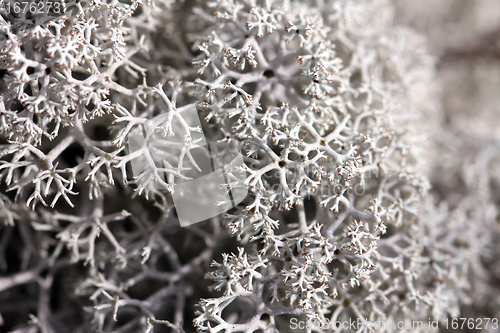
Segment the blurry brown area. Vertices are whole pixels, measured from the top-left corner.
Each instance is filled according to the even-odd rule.
[[[479,0],[475,1],[461,0],[442,0],[438,1],[428,0],[415,1],[407,0],[393,1],[396,7],[395,16],[395,23],[400,25],[409,26],[417,30],[427,38],[429,50],[436,59],[436,79],[441,87],[439,94],[442,109],[444,113],[444,124],[449,124],[453,130],[491,139],[498,138],[500,130],[500,1],[492,0]]]
[[[461,47],[446,49],[438,59],[437,68],[449,65],[453,65],[453,62],[458,60],[465,61],[478,61],[482,58],[487,59],[493,59],[500,60],[500,25],[490,32],[485,34],[479,35],[478,38],[468,42]]]

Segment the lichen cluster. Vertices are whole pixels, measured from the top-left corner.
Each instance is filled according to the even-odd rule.
[[[487,273],[493,263],[492,245],[499,239],[493,175],[498,168],[498,143],[492,143],[482,154],[458,158],[450,143],[458,139],[451,133],[436,135],[440,113],[433,91],[433,59],[425,52],[425,40],[410,30],[391,24],[392,7],[387,1],[299,0],[116,1],[78,0],[62,3],[64,14],[8,14],[5,0],[0,4],[0,66],[4,69],[0,101],[0,176],[2,181],[0,197],[0,298],[4,326],[17,332],[190,332],[290,332],[290,318],[331,322],[353,320],[408,322],[457,318],[464,304],[473,304],[492,281]],[[200,149],[200,136],[238,149],[244,155],[243,182],[229,172],[227,191],[242,185],[249,192],[244,201],[222,215],[181,229],[171,196],[180,180],[188,179],[193,150]],[[452,194],[452,179],[430,179],[428,168],[442,166],[456,182],[463,177],[465,192]],[[179,146],[180,157],[159,162],[153,148]],[[146,140],[161,140],[134,150],[129,145],[133,131],[144,131]],[[184,116],[196,109],[201,126],[191,126]],[[358,327],[358,332],[393,332],[389,327]],[[143,170],[132,172],[132,163],[145,160]],[[400,331],[428,332],[428,325]],[[144,129],[154,123],[153,134]]]

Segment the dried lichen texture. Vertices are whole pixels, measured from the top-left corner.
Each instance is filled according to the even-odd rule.
[[[417,169],[423,164],[418,153],[417,134],[407,128],[420,117],[417,110],[435,106],[416,103],[416,96],[426,97],[426,91],[421,84],[428,81],[431,74],[431,61],[424,52],[411,53],[423,43],[418,37],[402,29],[391,30],[384,19],[385,9],[360,2],[317,2],[316,6],[292,1],[239,2],[217,1],[195,9],[196,31],[190,35],[201,52],[194,61],[203,77],[195,81],[199,108],[209,121],[224,129],[223,140],[240,142],[247,155],[248,188],[251,193],[247,205],[226,214],[224,224],[243,242],[259,242],[256,249],[225,256],[222,262],[214,262],[216,270],[207,276],[216,281],[213,289],[224,291],[224,296],[201,301],[202,310],[194,322],[199,330],[253,331],[259,329],[270,332],[276,329],[277,316],[302,314],[310,320],[341,322],[365,317],[373,322],[383,320],[395,321],[441,319],[448,313],[456,314],[458,301],[452,293],[453,285],[427,281],[433,264],[420,241],[426,230],[419,225],[419,211],[429,183]],[[252,301],[256,314],[244,323],[236,315],[228,322],[221,314],[242,296]]]
[[[8,330],[55,332],[150,332],[154,330],[216,332],[290,331],[290,318],[339,322],[364,320],[398,323],[458,316],[459,306],[468,296],[471,267],[483,248],[473,247],[467,237],[476,235],[487,243],[495,236],[470,227],[465,216],[477,214],[490,225],[496,216],[489,205],[484,217],[474,204],[434,207],[425,171],[433,155],[422,141],[422,133],[435,127],[422,126],[436,108],[431,89],[432,59],[426,54],[424,40],[409,30],[391,26],[391,5],[385,1],[282,0],[140,1],[127,2],[78,0],[66,3],[67,15],[53,18],[2,15],[0,19],[0,64],[6,70],[0,90],[0,133],[3,137],[0,166],[5,193],[0,194],[0,216],[4,222],[0,239],[1,297],[15,305],[10,309],[0,308]],[[241,175],[247,175],[243,183],[249,194],[237,207],[207,221],[181,229],[171,196],[184,178],[202,134],[209,141],[236,148],[244,154],[242,169],[227,173],[227,191],[234,193]],[[173,145],[181,151],[177,158],[158,160],[155,150]],[[141,148],[129,149],[135,133],[146,133]],[[185,118],[196,110],[200,120],[195,126]],[[428,326],[416,326],[406,330],[428,332]],[[388,325],[372,329],[378,332],[393,332]],[[24,293],[25,303],[14,302]],[[140,170],[132,170],[139,160]],[[354,331],[351,326],[340,331]]]

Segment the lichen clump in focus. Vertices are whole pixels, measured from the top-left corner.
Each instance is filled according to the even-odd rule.
[[[290,332],[290,319],[326,321],[414,322],[459,317],[461,305],[469,301],[471,278],[485,248],[495,237],[467,223],[467,214],[475,214],[474,206],[435,205],[425,170],[430,156],[422,142],[423,122],[437,107],[431,93],[433,65],[422,38],[411,31],[391,25],[392,6],[385,1],[298,0],[136,1],[128,2],[79,0],[65,3],[66,14],[46,21],[40,16],[7,15],[4,2],[0,24],[0,64],[5,70],[0,101],[1,173],[0,216],[3,222],[0,240],[0,295],[10,302],[23,299],[23,303],[2,312],[7,329],[37,329],[46,332],[152,332],[156,330],[214,332]],[[201,129],[205,138],[237,147],[244,155],[245,186],[249,193],[243,202],[221,216],[181,229],[171,197],[181,179],[185,177]],[[128,149],[133,130],[143,131],[153,118],[161,140],[135,151]],[[175,163],[155,161],[154,146],[178,146],[181,152]],[[203,128],[189,126],[182,114],[195,108]],[[131,164],[139,158],[147,162],[143,171],[134,175]],[[183,136],[172,130],[174,121],[182,124]],[[481,245],[470,244],[469,237],[482,237]],[[228,192],[238,179],[229,173]],[[492,225],[494,211],[480,222]],[[391,332],[391,327],[383,326],[372,331]],[[426,325],[408,331],[428,332]],[[27,27],[27,18],[40,24]]]

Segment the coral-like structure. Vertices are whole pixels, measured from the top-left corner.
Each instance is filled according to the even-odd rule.
[[[59,2],[62,12],[14,12],[15,1],[1,2],[0,65],[4,70],[0,101],[1,171],[0,216],[3,222],[0,238],[0,313],[9,332],[151,332],[155,331],[244,332],[292,332],[292,319],[315,324],[307,330],[351,332],[429,332],[429,323],[459,317],[464,305],[480,303],[493,281],[490,275],[498,233],[495,173],[498,162],[498,143],[492,142],[456,163],[456,133],[436,131],[441,121],[433,88],[433,59],[425,52],[425,41],[411,30],[391,25],[392,6],[385,1],[299,0],[115,1],[76,0]],[[245,200],[224,214],[181,229],[172,199],[180,180],[189,178],[189,166],[197,168],[192,152],[200,147],[200,134],[243,152],[245,181],[229,171],[226,191],[242,186],[249,192]],[[178,158],[158,161],[155,148],[177,146],[181,152]],[[133,132],[146,133],[143,147],[128,149]],[[201,128],[184,119],[194,109],[198,113]],[[464,193],[452,193],[455,179],[465,185]],[[488,306],[499,308],[499,298],[491,292]],[[137,173],[131,165],[139,159],[145,166]],[[498,326],[498,320],[488,328],[492,333]]]

